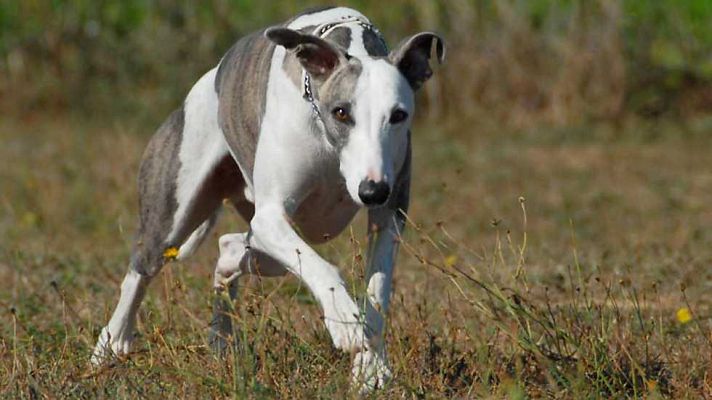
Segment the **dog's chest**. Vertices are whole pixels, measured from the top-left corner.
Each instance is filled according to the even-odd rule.
[[[333,182],[326,180],[318,185],[304,200],[297,209],[293,216],[293,220],[302,236],[311,243],[323,243],[338,235],[348,225],[359,208],[351,199],[341,179],[334,177]]]

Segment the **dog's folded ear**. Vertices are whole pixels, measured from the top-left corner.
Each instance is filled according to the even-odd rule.
[[[325,80],[341,63],[346,62],[345,55],[335,46],[322,39],[312,35],[303,34],[297,31],[285,28],[277,27],[265,30],[265,36],[275,44],[280,45],[293,52],[305,70],[314,78],[320,80]]]
[[[437,34],[430,32],[422,32],[405,39],[389,54],[389,59],[401,72],[407,79],[414,91],[420,88],[424,82],[428,80],[432,75],[432,69],[429,62],[434,44],[436,56],[439,62],[442,63],[445,55],[445,47],[443,39]]]

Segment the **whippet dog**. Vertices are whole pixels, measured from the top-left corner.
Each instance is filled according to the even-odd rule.
[[[442,62],[445,47],[440,36],[427,32],[414,35],[389,52],[381,34],[361,12],[346,8],[328,8],[306,12],[279,26],[256,32],[239,40],[220,61],[193,86],[180,109],[173,112],[149,141],[139,171],[139,227],[136,241],[115,312],[100,335],[91,360],[96,364],[129,351],[138,309],[151,279],[172,259],[186,259],[208,234],[226,198],[250,225],[248,232],[221,235],[214,281],[215,290],[235,296],[236,278],[242,275],[279,276],[292,272],[309,288],[323,310],[323,319],[336,347],[353,353],[353,380],[363,391],[382,386],[389,377],[383,337],[384,319],[388,309],[393,269],[409,199],[411,153],[410,127],[414,111],[414,94],[433,73],[429,63],[434,46],[437,59]],[[318,255],[308,243],[322,243],[340,234],[362,206],[368,209],[367,293],[362,308],[352,299],[336,267]],[[224,348],[232,331],[227,301],[216,295],[210,341],[214,349]]]

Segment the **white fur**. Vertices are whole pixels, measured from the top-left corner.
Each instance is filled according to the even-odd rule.
[[[199,246],[203,240],[209,233],[217,218],[217,214],[213,216],[203,222],[195,229],[184,243],[180,246],[177,258],[179,260],[184,260],[191,256]]]
[[[351,28],[351,42],[347,50],[348,54],[355,56],[367,56],[368,54],[363,41],[363,36],[364,28],[359,25],[353,25]]]
[[[358,351],[364,348],[365,329],[360,318],[360,310],[347,292],[345,283],[334,266],[321,258],[292,228],[286,218],[274,216],[285,215],[285,209],[278,204],[273,203],[259,208],[251,224],[253,234],[251,244],[256,250],[269,254],[291,272],[301,278],[316,298],[323,310],[325,323],[335,346],[346,351]]]
[[[391,113],[396,109],[401,109],[412,115],[414,108],[413,92],[408,83],[394,66],[383,60],[375,60],[363,59],[363,69],[355,91],[355,106],[353,110],[353,116],[356,124],[340,157],[340,170],[346,181],[348,190],[352,198],[358,202],[358,188],[361,181],[367,178],[377,182],[384,180],[392,190],[395,179],[394,171],[398,171],[404,160],[408,138],[407,134],[410,123],[410,117],[401,123],[394,125],[389,122]]]
[[[246,234],[242,233],[236,234],[227,234],[220,237],[219,242],[219,246],[220,256],[216,265],[215,271],[214,284],[214,289],[223,289],[228,286],[230,282],[240,276],[242,272],[240,266],[243,258],[247,250],[247,245]]]
[[[168,243],[173,241],[179,225],[185,216],[190,203],[196,194],[196,190],[218,162],[228,154],[228,148],[218,122],[218,98],[214,88],[214,82],[217,71],[217,67],[208,72],[193,86],[184,103],[184,126],[179,155],[181,165],[177,179],[176,195],[178,206],[174,217],[172,233],[168,238]],[[183,246],[179,251],[179,256]]]
[[[115,311],[107,326],[103,328],[92,355],[91,361],[94,365],[98,365],[115,355],[127,354],[133,340],[133,333],[135,324],[136,312],[144,296],[146,287],[151,279],[134,271],[129,271],[122,282],[120,299]]]
[[[356,354],[352,363],[352,383],[359,388],[359,393],[364,395],[377,388],[381,388],[390,380],[391,372],[388,366],[384,352],[367,349]]]
[[[381,231],[374,234],[373,243],[372,255],[367,270],[367,295],[366,320],[369,326],[377,332],[382,332],[384,325],[384,318],[389,308],[393,266],[397,251],[397,241],[400,236],[400,227],[396,221],[394,213],[385,213],[382,209],[376,211],[387,215],[381,218],[387,220],[387,225],[380,227]],[[381,347],[384,343],[376,343],[376,347]],[[379,336],[375,338],[376,341],[383,338]]]

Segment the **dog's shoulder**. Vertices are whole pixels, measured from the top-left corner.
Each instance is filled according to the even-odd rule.
[[[220,61],[214,83],[215,90],[219,99],[218,118],[219,124],[232,151],[241,167],[250,175],[254,164],[254,155],[256,150],[260,127],[260,122],[265,112],[266,94],[270,68],[275,45],[264,36],[264,30],[260,30],[242,38],[234,44]]]
[[[261,29],[241,38],[231,46],[220,61],[215,81],[215,90],[219,95],[224,85],[230,84],[230,79],[240,75],[245,75],[246,71],[245,68],[252,70],[269,65],[275,45],[264,36],[265,29]]]

